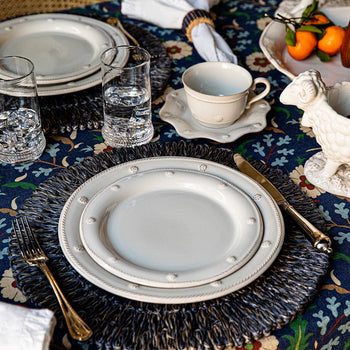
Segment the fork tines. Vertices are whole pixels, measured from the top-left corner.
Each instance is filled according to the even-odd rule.
[[[33,259],[39,259],[48,260],[44,253],[31,228],[26,216],[13,219],[12,225],[15,235],[19,245],[20,250],[24,259],[29,263],[34,263]]]

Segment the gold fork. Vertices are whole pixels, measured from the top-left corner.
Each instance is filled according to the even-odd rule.
[[[84,341],[90,338],[92,334],[92,330],[90,328],[80,317],[72,307],[64,296],[46,263],[47,263],[48,259],[38,242],[32,230],[26,217],[20,217],[13,220],[12,225],[22,255],[25,261],[30,265],[35,265],[40,267],[47,277],[54,291],[66,321],[69,333],[76,340]]]
[[[123,33],[132,41],[135,46],[140,46],[139,42],[127,31],[126,31],[121,22],[118,18],[114,17],[111,17],[107,19],[107,23],[120,29],[122,33]]]
[[[131,35],[124,27],[119,19],[115,17],[110,17],[107,19],[107,23],[119,29],[126,37],[130,39],[135,46],[141,46],[139,42],[136,39],[136,38]],[[164,57],[164,54],[153,54],[149,56],[151,56],[151,60],[158,59]]]

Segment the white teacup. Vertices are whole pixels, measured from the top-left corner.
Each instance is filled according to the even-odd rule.
[[[252,103],[262,99],[270,92],[270,82],[265,78],[260,77],[253,80],[251,74],[245,69],[233,63],[219,62],[203,62],[190,67],[182,74],[182,80],[187,98],[187,102],[193,116],[202,124],[207,127],[218,128],[226,127],[234,123]],[[257,95],[251,93],[259,82],[266,85],[264,91]]]

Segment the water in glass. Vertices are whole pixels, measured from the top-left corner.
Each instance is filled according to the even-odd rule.
[[[140,47],[125,45],[109,48],[102,53],[101,59],[104,123],[102,130],[102,135],[108,145],[115,147],[133,147],[148,143],[152,139],[154,130],[152,123],[151,100],[150,69],[150,54],[144,49]]]
[[[0,58],[0,161],[7,163],[26,163],[31,162],[39,158],[45,149],[46,143],[45,137],[41,127],[40,111],[33,63],[27,58],[16,56],[9,56]]]
[[[112,147],[124,147],[141,145],[149,142],[153,136],[153,130],[151,110],[151,99],[148,89],[137,87],[115,87],[111,86],[105,91],[104,102],[105,114],[104,121],[104,125],[102,129],[102,135]]]
[[[26,108],[20,108],[0,112],[0,157],[5,162],[12,163],[16,162],[17,163],[25,162],[39,158],[45,147],[46,143],[44,135],[41,129],[41,124],[39,116],[34,110]]]

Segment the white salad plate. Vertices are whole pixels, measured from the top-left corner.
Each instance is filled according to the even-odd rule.
[[[288,54],[285,39],[286,30],[284,24],[274,21],[265,28],[260,38],[259,43],[261,49],[265,55],[275,68],[292,80],[296,76],[305,71],[311,69],[315,69],[320,72],[323,80],[327,86],[332,86],[336,83],[350,80],[350,68],[347,68],[342,65],[340,54],[333,56],[329,62],[322,62],[315,53],[311,54],[306,60],[295,60]],[[325,13],[336,25],[347,27],[349,21],[350,7],[345,5],[344,7],[324,7],[320,10]]]
[[[92,20],[88,18],[81,18],[73,15],[59,14],[40,14],[16,18],[0,23],[0,56],[7,56],[16,55],[28,58],[34,63],[38,85],[45,84],[55,84],[75,80],[93,73],[100,69],[100,55],[103,50],[107,48],[115,45],[112,37],[105,31],[95,24],[96,20]]]
[[[264,100],[257,101],[251,105],[236,122],[229,126],[224,128],[213,128],[207,127],[198,122],[193,116],[189,108],[188,108],[186,96],[184,89],[183,88],[170,92],[166,97],[165,105],[160,110],[159,115],[162,120],[174,126],[177,133],[181,136],[188,139],[201,138],[211,139],[220,143],[225,143],[232,142],[244,135],[250,133],[258,132],[264,129],[267,125],[266,118],[267,113],[271,109],[269,104]]]
[[[11,31],[9,26],[12,22],[17,23],[17,21],[24,21],[26,27],[32,25],[32,22],[38,22],[38,26],[44,23],[70,23],[73,29],[77,28],[80,33],[75,35],[75,40],[83,42],[85,39],[89,44],[89,38],[81,30],[86,28],[87,32],[93,32],[103,34],[105,38],[109,38],[108,41],[112,46],[121,45],[127,45],[128,41],[124,34],[118,29],[104,22],[91,18],[77,15],[53,13],[51,14],[40,14],[21,17],[0,23],[0,39],[4,32]],[[76,62],[81,62],[78,60],[86,60],[91,62],[91,57],[80,57],[82,53],[73,47],[69,53],[65,53],[65,55],[73,55],[72,64],[76,66],[77,71],[70,67],[72,77],[67,73],[66,77],[70,81],[58,82],[57,68],[52,67],[53,71],[40,78],[46,80],[46,84],[42,84],[39,79],[37,89],[39,96],[51,96],[77,92],[101,84],[102,79],[100,65],[92,72],[87,73],[83,65],[78,67]],[[97,57],[99,61],[99,54],[104,50],[105,46],[103,45],[100,50],[92,50],[95,57],[95,64]],[[36,74],[40,76],[40,65],[34,63]],[[84,70],[82,75],[79,79],[77,73],[80,70]],[[29,48],[28,55],[33,54]],[[48,84],[49,77],[52,81]],[[12,53],[18,55],[17,51]],[[56,55],[57,52],[49,54]],[[24,40],[21,36],[20,41]],[[0,53],[2,48],[0,44]],[[26,36],[24,31],[23,36]]]
[[[153,287],[182,288],[206,284],[220,279],[239,269],[254,255],[261,243],[263,232],[263,224],[261,214],[253,200],[239,188],[219,177],[202,172],[170,168],[142,171],[122,178],[116,170],[114,182],[98,193],[88,202],[81,217],[80,226],[80,237],[85,248],[92,258],[106,270],[128,281]]]
[[[67,259],[76,271],[89,281],[99,287],[114,294],[131,299],[147,302],[171,304],[196,302],[222,296],[246,286],[258,277],[269,268],[277,256],[282,246],[284,238],[284,221],[278,206],[269,194],[258,184],[247,176],[233,169],[214,162],[200,159],[183,157],[155,157],[137,160],[121,164],[106,170],[94,176],[81,185],[70,197],[64,206],[59,220],[58,235],[61,247]],[[174,172],[179,170],[212,175],[236,187],[245,193],[255,204],[261,215],[263,223],[263,236],[256,252],[246,263],[233,273],[212,282],[185,288],[164,288],[148,286],[123,279],[108,271],[96,262],[85,249],[80,236],[80,221],[84,211],[88,204],[95,195],[115,183],[116,177],[121,179],[133,175],[161,169],[170,169]],[[149,214],[161,219],[164,208],[159,206],[156,211]],[[211,235],[215,236],[220,228],[215,228]],[[174,212],[174,218],[181,220]],[[177,241],[172,237],[173,242]],[[180,238],[184,235],[180,233]],[[189,256],[192,251],[188,251]]]

